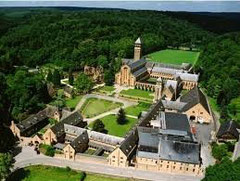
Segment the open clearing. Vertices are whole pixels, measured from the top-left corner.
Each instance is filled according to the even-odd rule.
[[[117,116],[115,115],[109,115],[100,119],[104,124],[105,125],[105,129],[107,130],[109,135],[119,136],[120,137],[124,137],[129,130],[136,124],[137,120],[137,119],[127,117],[127,123],[123,125],[119,125],[117,122]],[[92,123],[88,126],[91,127],[92,127],[93,123]]]
[[[72,170],[69,170],[65,168],[61,168],[48,166],[44,166],[38,165],[39,166],[34,166],[26,167],[26,168],[15,171],[7,181],[77,181],[81,180],[82,177],[84,181],[95,181],[99,180],[104,181],[127,181],[128,179],[112,177],[110,177],[103,175],[97,174],[87,173],[85,178],[84,179],[83,176],[83,172],[76,171]]]
[[[111,110],[121,107],[123,104],[118,102],[114,102],[102,99],[92,98],[88,98],[90,99],[87,99],[81,109],[81,113],[87,118],[90,118],[98,115]]]
[[[198,59],[200,52],[187,51],[181,50],[176,50],[166,49],[168,50],[163,50],[152,53],[146,56],[150,59],[148,60],[161,63],[173,64],[177,64],[180,65],[183,63],[189,63],[193,65],[195,64]]]
[[[150,108],[151,104],[141,102],[137,105],[131,106],[126,108],[125,111],[126,115],[138,116],[142,111],[146,111]]]

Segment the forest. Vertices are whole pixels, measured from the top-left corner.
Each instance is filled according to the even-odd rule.
[[[180,46],[195,47],[201,50],[201,55],[194,69],[197,72],[201,72],[201,80],[200,85],[206,90],[207,94],[215,100],[220,109],[221,116],[221,120],[224,121],[234,118],[238,119],[240,114],[238,109],[240,92],[240,32],[228,32],[226,27],[225,31],[217,32],[212,28],[202,26],[203,22],[206,17],[198,13],[198,18],[189,20],[189,16],[183,15],[179,17],[171,13],[152,11],[137,11],[97,9],[89,10],[58,8],[18,9],[8,9],[2,8],[0,11],[0,77],[1,81],[0,90],[0,110],[1,118],[0,127],[1,131],[9,135],[9,131],[5,125],[9,125],[11,120],[20,117],[19,114],[29,114],[35,112],[51,99],[46,93],[47,81],[44,76],[33,75],[21,68],[23,66],[31,67],[42,66],[50,63],[62,67],[64,71],[81,71],[85,65],[95,66],[100,65],[106,70],[104,77],[108,78],[107,82],[111,83],[114,78],[114,74],[119,68],[120,63],[119,61],[121,57],[132,58],[133,54],[133,43],[140,35],[144,42],[143,47],[143,55],[164,49],[168,46],[172,46],[178,48]],[[8,149],[12,142],[6,144],[3,137],[0,138],[0,148],[2,152]],[[234,25],[233,31],[240,31],[239,27]],[[224,18],[217,21],[219,25],[226,20]]]

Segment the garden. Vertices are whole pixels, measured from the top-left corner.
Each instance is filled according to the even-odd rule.
[[[123,90],[120,92],[120,96],[123,97],[137,100],[149,102],[151,103],[154,97],[153,94],[154,94],[153,92],[137,89],[129,89],[127,90]]]

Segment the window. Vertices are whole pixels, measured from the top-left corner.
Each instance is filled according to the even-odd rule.
[[[115,156],[112,156],[112,158],[115,158]]]
[[[193,169],[193,172],[195,172],[195,169]]]
[[[115,160],[112,160],[112,162],[115,162]]]
[[[188,171],[188,168],[186,168],[186,171]]]
[[[167,165],[167,168],[169,168],[169,165]]]
[[[180,170],[182,170],[182,167],[180,167]]]
[[[123,159],[123,157],[120,157],[120,159]]]
[[[203,112],[200,112],[200,114],[203,114]]]
[[[195,111],[192,111],[192,113],[195,113]]]
[[[162,164],[160,164],[160,167],[162,167]]]
[[[173,166],[173,169],[175,169],[175,166]]]

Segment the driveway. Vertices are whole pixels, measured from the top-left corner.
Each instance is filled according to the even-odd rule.
[[[15,157],[16,161],[14,165],[14,169],[21,168],[31,165],[48,165],[53,166],[64,167],[68,166],[73,169],[78,170],[95,173],[111,175],[115,176],[131,178],[147,180],[158,181],[200,181],[201,179],[200,177],[180,175],[174,174],[170,174],[158,172],[152,172],[148,171],[138,170],[134,168],[124,168],[114,167],[104,164],[95,164],[82,161],[72,161],[44,156],[45,155],[37,155],[31,147],[23,147],[22,151],[20,154]]]

